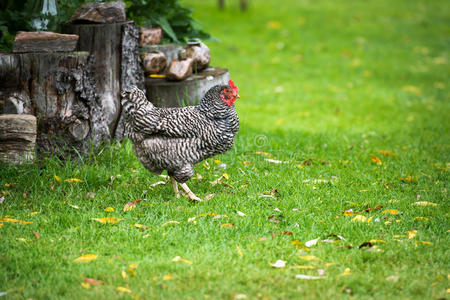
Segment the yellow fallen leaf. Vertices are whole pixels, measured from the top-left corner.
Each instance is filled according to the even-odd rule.
[[[392,223],[389,221],[385,221],[384,224],[386,225],[390,225]]]
[[[149,229],[148,228],[148,227],[144,225],[136,223],[137,224],[131,225],[130,226],[140,229],[145,230]]]
[[[401,214],[401,212],[395,209],[386,209],[381,213],[385,214],[389,214],[394,215]]]
[[[135,269],[139,268],[138,267],[137,264],[130,264],[129,267]]]
[[[350,220],[353,222],[365,222],[367,221],[367,217],[366,217],[362,215],[356,215],[355,217]]]
[[[168,274],[163,276],[163,280],[165,281],[169,280],[173,278],[173,274]]]
[[[339,263],[333,262],[329,262],[331,263],[327,263],[326,262],[325,267],[329,267],[337,264]]]
[[[297,265],[296,268],[299,269],[315,269],[315,267],[313,266]]]
[[[379,153],[386,156],[397,156],[396,154],[390,151],[384,150],[378,150]]]
[[[116,290],[120,292],[132,293],[130,292],[133,292],[129,289],[124,287],[117,287]]]
[[[161,227],[164,227],[168,225],[173,225],[180,224],[180,222],[172,220],[167,222],[166,222],[161,225]]]
[[[381,165],[382,163],[382,161],[376,156],[372,154],[370,154],[370,155],[372,162],[377,163],[375,164]]]
[[[28,241],[24,238],[16,238],[16,240],[23,242],[27,242]]]
[[[434,207],[439,206],[437,205],[439,204],[425,201],[417,201],[419,202],[414,202],[413,205],[420,206],[432,206]]]
[[[62,180],[59,176],[55,175],[54,174],[54,179],[59,182],[62,182]]]
[[[106,212],[113,212],[116,210],[112,207],[108,207],[103,210]]]
[[[82,282],[81,284],[83,288],[88,289],[92,288],[91,287],[91,285],[90,284],[86,282]]]
[[[415,182],[417,181],[417,177],[413,176],[409,176],[407,177],[399,178],[399,180],[405,183]]]
[[[132,268],[128,268],[128,272],[134,277],[136,277],[137,276],[135,270]]]
[[[180,261],[190,265],[194,264],[192,262],[186,259],[179,257],[181,256],[177,256],[173,258],[172,261],[175,262],[180,262]]]
[[[122,278],[126,280],[127,279],[130,277],[128,275],[123,269],[121,273]]]
[[[39,213],[35,211],[36,212],[32,212],[27,216],[33,216]]]
[[[418,231],[416,230],[410,230],[412,231],[408,231],[408,239],[412,239],[416,236]]]
[[[9,218],[0,218],[0,223],[17,223],[21,225],[24,225],[34,223],[30,221],[25,221]]]
[[[407,237],[407,235],[393,235],[394,238],[400,238]]]
[[[138,203],[142,201],[142,199],[136,199],[138,200],[134,200],[124,205],[123,209],[124,213],[125,211],[129,211],[133,209],[137,206]]]
[[[410,85],[405,85],[407,86],[403,86],[402,89],[403,91],[411,93],[417,96],[418,96],[422,95],[422,91],[419,87]]]
[[[300,259],[308,261],[320,261],[320,259],[316,257],[311,255],[312,256],[308,255],[303,255],[305,256],[299,256]]]
[[[236,244],[236,248],[240,256],[243,257],[243,253],[239,246]]]
[[[387,242],[383,240],[379,240],[373,239],[369,241],[369,242],[373,244],[378,243],[382,243],[387,244]]]
[[[83,180],[76,178],[68,178],[70,179],[66,179],[65,182],[74,183],[82,183],[83,181]]]
[[[415,217],[414,220],[422,220],[427,222],[428,220],[429,222],[429,218],[425,217]]]
[[[235,226],[234,224],[230,223],[226,223],[221,225],[223,227],[230,227],[231,228]]]
[[[427,245],[433,245],[433,243],[426,241],[416,241],[416,244],[421,243]]]
[[[350,276],[351,274],[350,268],[346,268],[343,273],[342,273],[338,276]]]
[[[279,21],[273,20],[274,21],[269,21],[267,24],[267,28],[272,29],[279,29],[281,27],[281,23]]]
[[[229,174],[225,173],[224,172],[222,176],[226,179],[228,180],[229,178]]]
[[[74,258],[74,262],[89,262],[97,259],[98,255],[94,254],[86,254],[84,255],[79,257],[75,259]]]
[[[117,223],[123,219],[121,219],[113,217],[105,217],[103,218],[92,218],[89,220],[93,220],[99,222],[103,224],[109,223],[113,224]]]

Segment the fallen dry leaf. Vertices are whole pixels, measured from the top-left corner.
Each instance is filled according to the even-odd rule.
[[[278,260],[274,263],[269,265],[272,267],[277,268],[284,268],[286,265],[286,261],[280,260]]]
[[[319,242],[320,238],[318,238],[305,242],[305,245],[306,247],[310,247],[315,245]]]
[[[168,274],[163,276],[163,280],[165,281],[169,280],[173,278],[173,274]]]
[[[231,223],[227,223],[220,225],[223,227],[229,227],[230,228],[235,227],[235,225]]]
[[[246,217],[246,214],[240,211],[235,212],[240,216],[244,217],[245,215]]]
[[[55,175],[54,174],[54,179],[59,182],[62,182],[62,180],[59,176]]]
[[[416,236],[418,232],[417,230],[410,230],[412,231],[408,231],[408,239],[413,239],[415,236],[416,238]]]
[[[339,274],[339,276],[350,276],[351,274],[350,268],[346,268],[343,273]]]
[[[403,213],[395,209],[386,209],[381,213],[386,214],[397,215]]]
[[[106,212],[114,212],[115,211],[113,207],[108,207],[103,210]]]
[[[82,183],[83,181],[83,180],[76,178],[68,178],[70,179],[66,179],[65,182],[74,183]]]
[[[86,289],[90,289],[91,287],[91,285],[90,284],[86,282],[82,282],[81,285],[82,287]]]
[[[122,278],[126,280],[129,278],[128,274],[123,270],[122,269],[121,274]]]
[[[384,150],[378,150],[379,153],[386,156],[397,156],[396,154],[390,151]]]
[[[178,221],[170,220],[172,221],[168,221],[162,224],[161,227],[164,227],[168,225],[173,225],[180,224],[180,222]]]
[[[420,206],[430,206],[434,207],[439,206],[437,205],[439,204],[425,201],[417,201],[419,202],[414,202],[413,205]]]
[[[319,276],[315,276],[302,274],[298,274],[294,277],[298,279],[310,280],[314,280],[326,278],[327,277]]]
[[[159,181],[157,182],[156,182],[150,185],[150,188],[152,188],[159,185],[163,185],[167,183],[167,181]]]
[[[16,240],[23,242],[27,242],[27,239],[23,238],[16,238]]]
[[[306,265],[297,265],[296,268],[299,269],[314,269],[317,267]]]
[[[214,193],[210,194],[206,196],[205,197],[206,202],[207,201],[213,198],[213,196],[214,198],[216,194]]]
[[[124,205],[123,209],[124,213],[125,211],[129,211],[133,209],[137,206],[137,204],[141,202],[144,199],[136,199],[138,200],[134,200]]]
[[[120,287],[120,286],[116,288],[117,291],[122,292],[130,293],[133,292],[129,289],[124,287]]]
[[[375,164],[381,165],[382,163],[382,161],[376,156],[372,154],[370,154],[370,155],[372,162],[377,163]]]
[[[181,256],[177,256],[173,258],[172,261],[173,262],[183,262],[190,265],[194,264],[190,261],[186,259],[179,257]]]
[[[371,212],[382,209],[383,207],[382,205],[378,205],[372,208],[369,208],[365,209],[365,212]]]
[[[106,217],[102,218],[92,218],[89,220],[93,220],[99,222],[103,224],[109,223],[114,224],[120,222],[122,219],[117,218],[113,217]]]
[[[422,220],[426,222],[429,221],[429,218],[425,217],[415,217],[414,220]]]
[[[32,223],[34,222],[29,221],[25,221],[9,218],[0,218],[0,223],[17,223],[21,225],[33,224]]]
[[[86,254],[84,255],[83,255],[75,259],[74,258],[74,262],[89,262],[97,259],[98,255],[94,254]]]
[[[429,245],[433,245],[433,243],[426,241],[416,241],[416,244],[423,243],[421,244]]]
[[[105,284],[105,282],[101,280],[97,280],[92,278],[83,278],[83,281],[88,284],[93,285],[100,285]]]
[[[239,255],[242,257],[243,257],[243,253],[239,246],[237,244],[235,245]]]
[[[356,215],[355,217],[350,220],[353,222],[365,222],[367,221],[367,217],[366,217],[362,215]]]
[[[38,239],[40,238],[40,234],[36,232],[33,230],[32,231],[35,236],[37,240]]]
[[[315,256],[309,255],[302,255],[304,256],[299,256],[300,259],[308,261],[321,261],[320,259]]]

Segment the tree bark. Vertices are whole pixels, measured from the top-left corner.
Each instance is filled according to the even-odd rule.
[[[27,115],[7,114],[5,115],[0,115],[0,161],[8,163],[22,163],[34,159],[35,153],[36,129],[36,117],[32,115]]]
[[[31,114],[37,116],[37,148],[38,154],[51,153],[63,157],[76,152],[87,153],[91,144],[95,146],[110,138],[110,134],[101,104],[95,92],[95,83],[92,76],[92,60],[87,52],[65,52],[63,53],[35,53],[13,54],[0,54],[0,97],[4,102],[0,107],[0,112],[6,114]]]
[[[111,137],[121,140],[123,136],[123,125],[121,120],[119,120],[121,114],[120,91],[134,85],[138,86],[140,89],[144,89],[144,75],[141,66],[139,54],[139,31],[134,22],[119,22],[121,23],[99,24],[65,24],[63,27],[63,32],[79,35],[78,51],[89,51],[93,56],[93,75],[96,82],[96,91],[99,96],[100,102],[103,108],[108,125]]]

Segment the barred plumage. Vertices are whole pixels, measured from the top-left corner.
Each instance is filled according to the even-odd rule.
[[[231,148],[239,128],[239,120],[233,103],[239,95],[231,80],[229,85],[220,85],[212,87],[201,100],[199,105],[179,108],[157,108],[147,100],[144,93],[136,87],[122,93],[122,106],[125,113],[125,129],[127,135],[133,143],[135,154],[145,168],[154,173],[159,174],[164,170],[168,170],[168,175],[181,184],[192,200],[200,200],[191,192],[186,190],[187,186],[183,184],[190,179],[194,173],[193,169],[196,164],[205,159],[227,151]],[[176,182],[174,188],[177,193]]]

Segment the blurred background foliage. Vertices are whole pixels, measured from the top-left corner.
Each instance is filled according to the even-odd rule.
[[[183,44],[188,38],[199,38],[205,40],[212,38],[209,34],[202,30],[199,23],[192,16],[192,9],[180,4],[178,0],[128,0],[123,2],[126,4],[127,19],[136,21],[137,25],[146,27],[159,26],[164,30],[164,37],[162,43],[168,43],[173,42]],[[39,4],[44,1],[38,0],[17,1],[15,0],[1,0],[0,5],[0,51],[11,51],[15,34],[19,31],[34,31],[31,20],[37,17],[40,13]],[[58,12],[57,19],[58,24],[68,22],[74,11],[84,3],[93,1],[79,0],[56,0]],[[60,32],[60,26],[58,26],[55,32]]]

